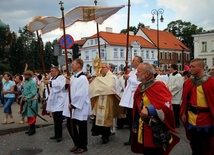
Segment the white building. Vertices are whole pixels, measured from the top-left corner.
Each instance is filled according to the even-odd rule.
[[[122,71],[125,66],[126,52],[126,34],[115,33],[109,32],[101,32],[99,33],[100,39],[100,56],[103,62],[112,63],[116,66],[115,68],[115,72],[117,73]],[[128,65],[131,65],[131,62],[134,56],[137,55],[141,56],[144,60],[144,62],[155,63],[153,62],[158,60],[157,59],[156,47],[147,41],[143,38],[139,36],[130,35],[129,37],[128,56],[128,61],[129,61]],[[89,72],[92,67],[92,63],[95,56],[98,55],[98,43],[97,34],[95,34],[87,39],[87,40],[83,45],[81,49],[81,57],[84,61],[84,66],[83,70]],[[94,73],[93,69],[92,68],[92,73]]]
[[[202,58],[209,69],[214,67],[214,30],[210,30],[212,31],[203,32],[195,35],[193,35],[194,39],[194,58]]]
[[[189,48],[187,47],[173,35],[170,32],[160,31],[159,38],[160,36],[159,43],[159,67],[164,70],[167,70],[170,64],[178,64],[179,71],[183,69],[183,64],[190,61],[190,55]],[[126,53],[126,45],[127,35],[119,33],[113,33],[111,28],[107,28],[105,32],[99,32],[100,40],[100,56],[103,62],[112,63],[116,66],[115,72],[121,72],[125,66]],[[136,55],[143,57],[144,62],[148,62],[152,64],[157,64],[158,60],[157,43],[157,31],[149,28],[143,28],[138,31],[136,35],[130,34],[129,38],[128,51],[128,65],[131,65],[132,58]],[[98,43],[97,34],[95,34],[88,38],[80,45],[81,57],[84,61],[84,66],[83,71],[89,72],[94,73],[92,67],[92,63],[95,56],[98,55]]]

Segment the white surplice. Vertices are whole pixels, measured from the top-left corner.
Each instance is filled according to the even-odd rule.
[[[137,69],[133,69],[129,74],[130,77],[129,77],[127,81],[127,85],[121,98],[120,103],[119,105],[123,107],[132,108],[133,108],[133,100],[134,92],[135,92],[137,88],[140,83],[137,79],[136,73],[137,71]]]
[[[81,120],[79,121],[87,120],[89,115],[91,115],[91,106],[89,88],[89,83],[85,75],[82,75],[78,77],[78,78],[73,75],[70,80],[70,87],[71,103],[75,108],[76,109],[72,108],[72,118],[74,119]],[[70,111],[68,107],[68,103],[69,105],[68,95],[65,102],[65,105],[63,111],[63,115],[67,117],[70,117]]]
[[[65,83],[66,79],[63,75],[59,75],[56,79],[52,80],[51,81],[51,87],[49,84],[50,95],[49,93],[47,103],[46,110],[49,112],[63,111],[63,109],[65,101],[67,91],[65,89]]]

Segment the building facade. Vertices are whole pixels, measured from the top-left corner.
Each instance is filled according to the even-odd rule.
[[[122,71],[125,66],[126,57],[126,53],[128,53],[128,65],[131,65],[131,60],[132,62],[133,57],[137,55],[142,57],[144,61],[153,64],[158,65],[163,70],[167,70],[170,64],[178,64],[179,70],[183,70],[184,63],[190,63],[190,52],[188,47],[187,47],[174,36],[170,32],[160,31],[159,34],[159,59],[158,61],[157,38],[157,30],[155,30],[148,28],[143,28],[138,31],[136,35],[129,35],[128,52],[126,50],[127,35],[119,33],[114,33],[108,29],[106,32],[99,32],[100,46],[100,56],[103,62],[112,63],[116,66],[115,71],[118,73]],[[81,57],[84,61],[84,66],[83,70],[87,72],[94,73],[92,65],[93,60],[98,53],[98,41],[97,34],[95,34],[87,39],[83,44],[80,49],[81,53]]]
[[[214,30],[210,30],[212,31],[203,32],[195,35],[193,35],[194,39],[194,58],[202,58],[204,61],[206,65],[206,68],[204,69],[210,68],[214,68]]]

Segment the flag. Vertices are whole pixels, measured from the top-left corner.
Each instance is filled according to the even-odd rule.
[[[98,24],[102,24],[103,22],[104,21],[112,15],[119,11],[120,9],[124,7],[124,5],[120,5],[122,6],[111,7],[103,6],[80,6],[73,9],[67,12],[64,16],[65,24],[65,28],[66,28],[72,25],[76,22],[80,21],[82,22],[86,22],[95,20]],[[33,18],[33,19],[28,25],[28,30],[32,32],[40,30],[44,34],[58,28],[63,28],[62,18],[59,18],[52,16],[45,17],[37,16]]]

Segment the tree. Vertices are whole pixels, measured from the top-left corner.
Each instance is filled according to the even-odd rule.
[[[46,42],[45,45],[44,58],[46,70],[47,68],[48,70],[50,69],[52,64],[56,66],[58,65],[57,58],[57,56],[54,56],[54,45],[56,42],[56,38],[52,43],[50,42]]]
[[[33,71],[39,68],[41,63],[37,62],[39,61],[38,52],[38,46],[36,41],[35,34],[27,30],[27,26],[26,26],[19,30],[19,35],[17,38],[16,36],[14,40],[12,43],[9,54],[10,55],[9,60],[10,60],[9,63],[12,69],[14,74],[17,73],[23,73],[25,64],[27,63],[28,65],[28,69],[32,70]]]
[[[8,52],[10,48],[12,40],[13,40],[13,33],[10,32],[9,29],[7,29],[1,28],[0,31],[0,74],[1,74],[6,71],[11,71],[11,67],[10,69],[8,62],[9,64],[9,56]]]
[[[173,21],[168,24],[166,29],[163,31],[167,31],[170,32],[174,35],[182,42],[188,47],[189,47],[191,51],[195,51],[194,50],[194,46],[193,39],[195,39],[191,36],[198,33],[199,33],[203,31],[203,28],[199,27],[189,22],[184,21],[180,20],[175,20],[177,21]],[[192,52],[190,53],[194,54]],[[192,54],[191,58],[193,56]]]
[[[129,31],[133,31],[134,32],[134,36],[140,28],[144,27],[146,26],[142,23],[139,23],[137,27],[133,26],[130,26]],[[126,34],[127,33],[127,29],[123,29],[119,32],[122,33]]]

